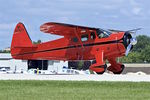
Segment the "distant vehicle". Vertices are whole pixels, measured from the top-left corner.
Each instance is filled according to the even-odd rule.
[[[64,68],[66,69],[62,69],[62,72],[58,72],[57,74],[69,74],[73,75],[74,74],[84,74],[82,75],[86,74],[90,74],[90,72],[88,70],[84,71],[83,70],[79,71],[81,70],[70,69]]]
[[[106,69],[114,73],[115,74],[121,74],[124,69],[124,65],[116,61],[116,58],[119,57],[127,55],[131,50],[133,47],[137,42],[136,38],[133,38],[131,34],[136,30],[132,30],[128,31],[110,30],[106,30],[99,28],[88,27],[61,23],[52,22],[48,22],[48,23],[43,24],[40,28],[41,31],[47,33],[63,36],[63,38],[39,44],[32,44],[32,42],[23,24],[22,23],[18,23],[14,31],[13,37],[11,45],[11,53],[12,57],[16,59],[31,60],[65,60],[63,61],[70,60],[95,60],[89,69],[94,71],[99,74],[103,74],[104,73]],[[104,63],[107,59],[111,65],[107,68],[107,65]]]
[[[0,71],[5,72],[8,70],[5,68],[1,68]]]
[[[26,74],[27,72],[22,69],[18,70],[7,70],[6,73],[11,74]]]
[[[47,70],[43,70],[33,69],[29,69],[27,72],[30,74],[56,74],[52,72]]]
[[[0,71],[1,75],[3,73],[6,73],[7,69],[5,68],[1,68]]]

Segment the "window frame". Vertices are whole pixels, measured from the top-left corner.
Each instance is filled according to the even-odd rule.
[[[81,41],[83,42],[87,42],[89,39],[89,35],[87,34],[82,34],[81,36]],[[82,40],[84,38],[88,38],[86,40]]]
[[[90,32],[90,38],[91,40],[95,40],[96,39],[96,35],[95,32]],[[93,37],[92,38],[92,36],[93,36]]]
[[[97,29],[96,32],[97,37],[100,39],[109,37],[110,36],[105,33],[103,32],[106,32],[99,29]],[[104,35],[100,37],[101,34]]]

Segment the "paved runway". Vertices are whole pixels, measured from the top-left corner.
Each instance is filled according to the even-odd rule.
[[[41,75],[25,74],[0,74],[0,80],[59,80],[74,81],[124,81],[139,82],[143,81],[146,82],[150,82],[150,75],[114,75],[110,74],[98,75]]]

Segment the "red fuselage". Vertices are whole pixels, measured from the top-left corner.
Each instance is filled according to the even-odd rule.
[[[102,38],[98,38],[96,34],[95,36],[97,37],[94,39],[89,38],[91,37],[89,33],[88,36],[88,40],[84,42],[82,42],[83,44],[80,43],[80,41],[74,42],[73,39],[68,40],[67,38],[63,38],[52,41],[47,42],[35,45],[33,45],[33,48],[24,48],[22,51],[20,48],[13,50],[12,48],[12,53],[14,58],[19,59],[29,60],[33,59],[42,60],[90,60],[95,59],[95,57],[92,53],[92,51],[94,51],[97,49],[102,49],[100,50],[104,51],[104,59],[106,59],[113,56],[114,57],[119,57],[124,55],[126,49],[123,43],[123,41],[122,39],[124,35],[124,32],[119,32],[121,33],[114,33],[109,36],[110,37]],[[18,53],[15,53],[16,52]]]
[[[132,38],[130,34],[125,32],[116,32],[112,33],[98,28],[92,28],[80,26],[71,25],[67,24],[53,23],[54,22],[50,23],[47,23],[43,25],[42,24],[41,31],[42,31],[46,33],[50,33],[59,35],[63,35],[65,37],[52,41],[50,41],[38,44],[32,44],[32,42],[23,24],[22,23],[18,23],[15,29],[12,41],[11,48],[11,54],[15,59],[32,60],[65,60],[63,61],[70,60],[96,60],[95,64],[91,65],[90,69],[98,73],[104,72],[105,70],[105,60],[107,59],[111,64],[110,68],[108,69],[114,72],[121,73],[123,69],[122,64],[116,62],[116,58],[119,57],[124,56],[128,45],[129,45],[130,41],[131,37]]]

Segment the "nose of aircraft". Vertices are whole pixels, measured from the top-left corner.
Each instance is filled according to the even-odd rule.
[[[137,39],[135,38],[131,38],[130,40],[132,45],[138,44],[137,43]]]
[[[125,43],[126,49],[125,56],[127,56],[131,50],[133,46],[133,45],[137,44],[137,39],[133,37],[132,37],[131,33],[127,33],[129,32],[125,33],[124,39],[125,38],[124,40],[126,44]]]

